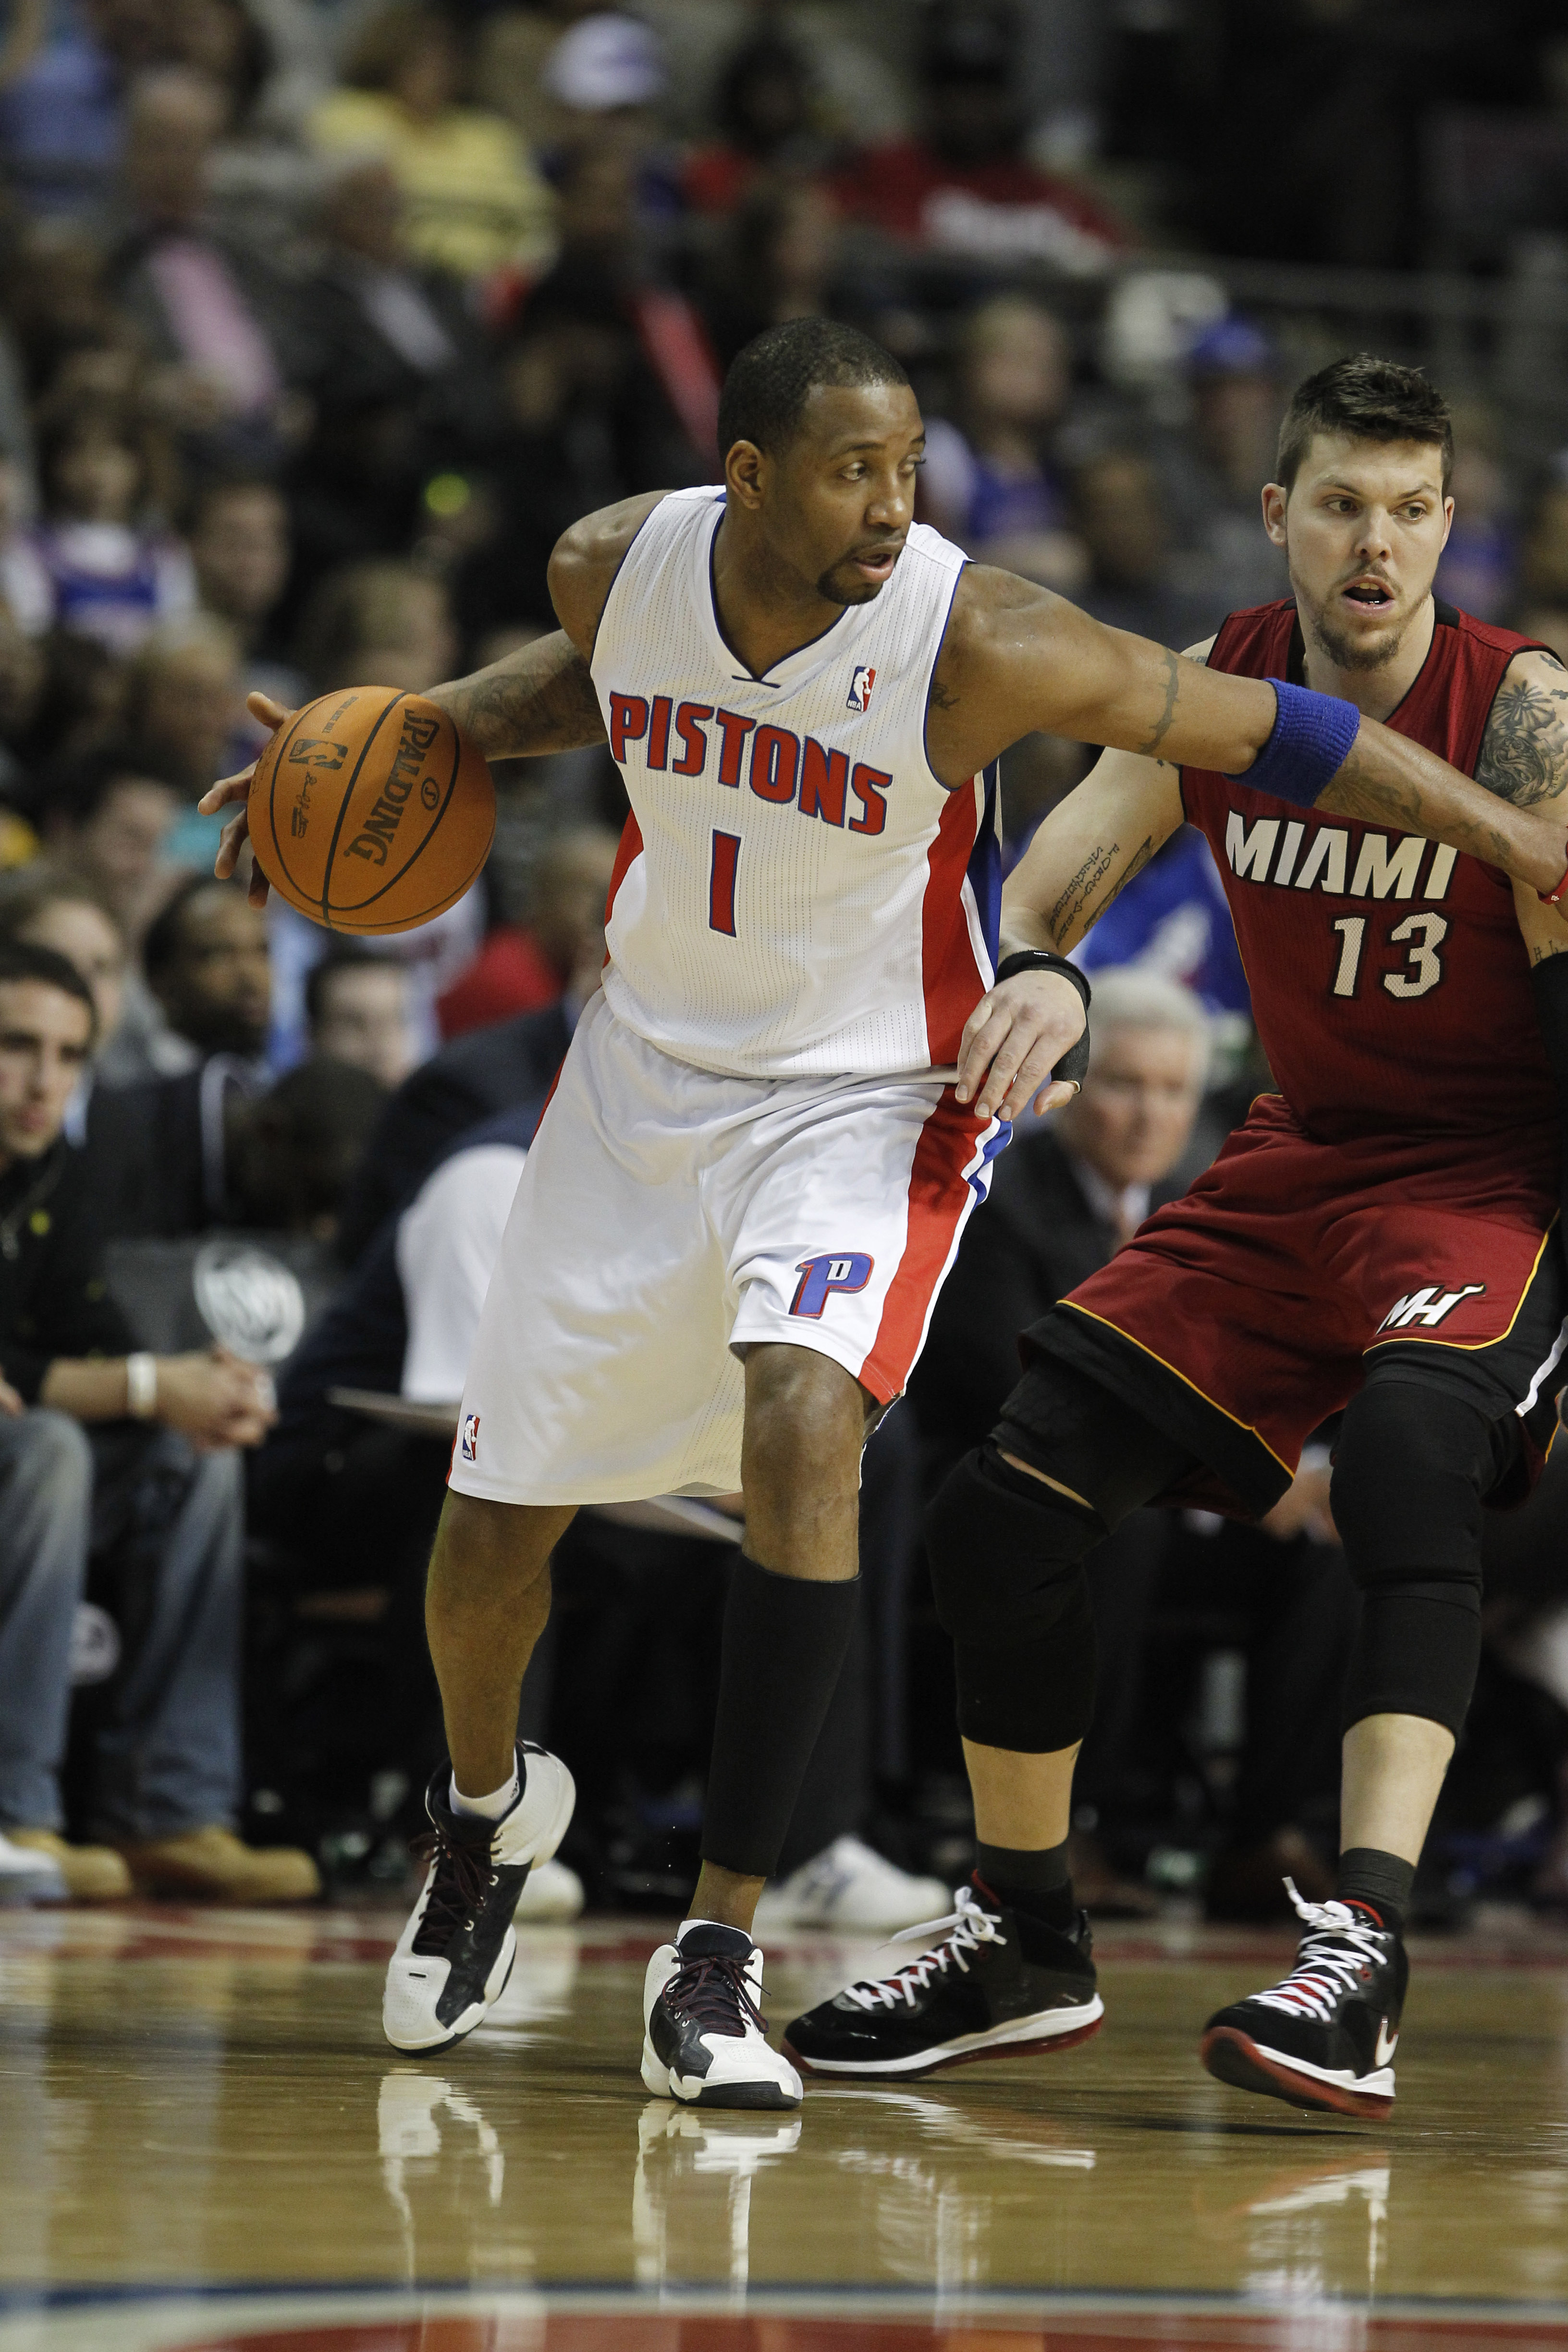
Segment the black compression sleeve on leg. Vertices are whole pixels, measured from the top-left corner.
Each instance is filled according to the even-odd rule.
[[[724,1622],[718,1706],[701,1847],[704,1860],[742,1875],[765,1877],[774,1871],[807,1765],[841,1671],[859,1602],[860,1579],[813,1581],[774,1573],[742,1553],[734,1569]]]
[[[1366,1593],[1347,1683],[1344,1724],[1347,1728],[1367,1717],[1383,1714],[1408,1715],[1436,1721],[1458,1736],[1467,1714],[1480,1661],[1481,1632],[1479,1589],[1468,1586],[1409,1581],[1395,1589],[1375,1588]]]

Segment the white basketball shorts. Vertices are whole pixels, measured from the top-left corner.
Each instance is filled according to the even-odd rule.
[[[754,1342],[793,1342],[832,1357],[883,1404],[900,1394],[921,1345],[937,1293],[1009,1129],[978,1119],[940,1078],[758,1080],[711,1075],[671,1057],[633,1033],[596,994],[585,1009],[524,1167],[473,1348],[449,1483],[467,1496],[535,1505],[638,1500],[661,1494],[727,1494],[740,1488],[744,1375],[737,1349]]]

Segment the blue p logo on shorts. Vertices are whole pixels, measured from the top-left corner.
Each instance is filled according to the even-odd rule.
[[[845,1252],[814,1256],[799,1263],[796,1269],[801,1277],[789,1311],[794,1315],[820,1318],[830,1296],[835,1293],[854,1294],[865,1289],[873,1271],[874,1259],[868,1255]]]

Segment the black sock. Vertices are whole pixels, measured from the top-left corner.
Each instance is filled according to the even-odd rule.
[[[1379,1926],[1396,1935],[1403,1934],[1412,1895],[1416,1866],[1392,1853],[1371,1848],[1347,1849],[1340,1857],[1336,1884],[1336,1898],[1373,1913]]]
[[[1072,1926],[1077,1909],[1072,1891],[1066,1840],[1055,1846],[1042,1849],[1009,1849],[979,1843],[975,1874],[994,1895],[1026,1919],[1033,1919],[1066,1932]]]
[[[773,1572],[742,1553],[735,1563],[724,1619],[718,1706],[701,1846],[702,1859],[741,1874],[766,1877],[774,1871],[805,1771],[839,1677],[859,1602],[860,1579],[829,1582],[798,1579]]]

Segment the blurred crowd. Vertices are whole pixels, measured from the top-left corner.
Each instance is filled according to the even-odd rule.
[[[166,1891],[288,1900],[331,1878],[395,1876],[439,1734],[418,1603],[466,1343],[533,1121],[594,977],[624,794],[604,750],[501,767],[496,851],[470,896],[422,931],[351,944],[210,878],[218,827],[195,803],[261,740],[244,702],[374,681],[417,691],[550,629],[548,551],[578,514],[638,491],[710,479],[722,370],[761,328],[817,311],[868,328],[904,359],[931,425],[920,511],[966,549],[1178,647],[1287,584],[1257,517],[1284,398],[1322,350],[1323,323],[1226,299],[1226,257],[1394,266],[1434,259],[1460,159],[1484,196],[1487,124],[1531,167],[1468,212],[1468,267],[1506,269],[1521,236],[1568,237],[1568,46],[1545,5],[1473,12],[1323,0],[1248,9],[970,0],[651,0],[635,10],[373,0],[14,0],[0,36],[0,1895]],[[792,1834],[773,1916],[882,1926],[937,1910],[967,1835],[950,1688],[915,1536],[921,1496],[1010,1384],[1013,1335],[1205,1163],[1258,1084],[1245,978],[1208,852],[1185,834],[1129,889],[1083,953],[1097,975],[1096,1063],[1080,1102],[1014,1146],[962,1255],[914,1390],[867,1456],[866,1618]],[[1101,1582],[1107,1699],[1082,1774],[1079,1881],[1110,1908],[1194,1891],[1228,1916],[1268,1910],[1282,1865],[1316,1893],[1332,1835],[1335,1697],[1352,1604],[1327,1514],[1325,1454],[1263,1532],[1145,1513],[1109,1546]],[[574,1845],[541,1903],[679,1901],[695,1842],[731,1525],[584,1516],[558,1559],[556,1622],[524,1712],[570,1759],[584,1795]],[[1568,1898],[1568,1636],[1557,1611],[1552,1486],[1497,1539],[1493,1651],[1432,1869],[1436,1907],[1493,1885]],[[1568,653],[1568,465],[1460,382],[1457,520],[1438,592]],[[1035,738],[1004,763],[1008,856],[1088,768],[1083,748]],[[1331,48],[1365,163],[1344,186],[1320,65]],[[130,1353],[144,1368],[112,1393],[103,1366]]]

